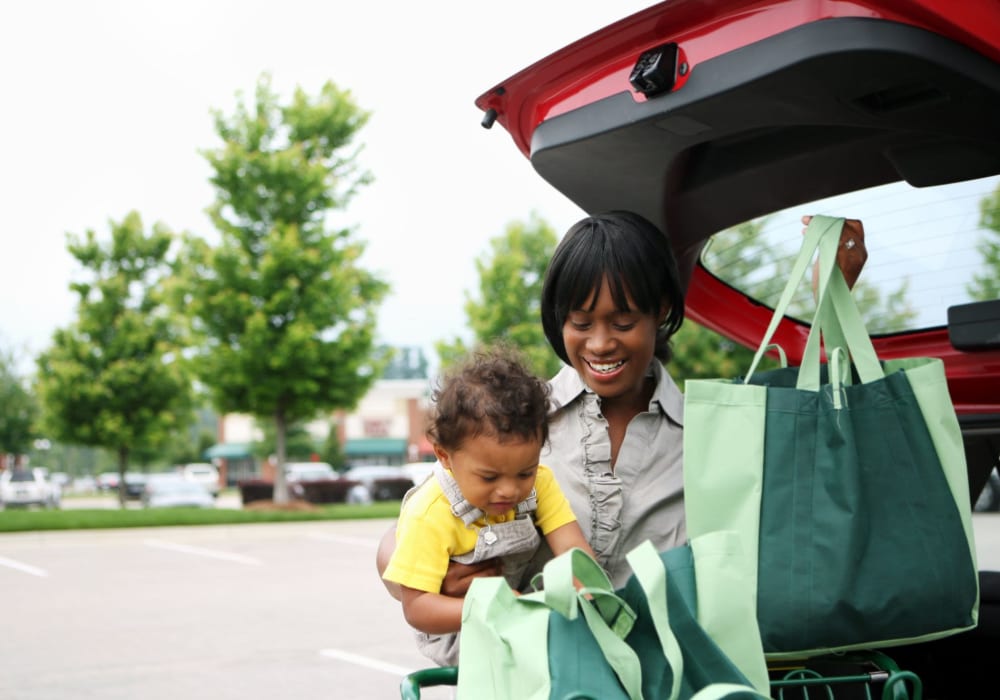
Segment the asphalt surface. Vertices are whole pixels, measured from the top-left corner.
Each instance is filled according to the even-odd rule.
[[[399,683],[404,673],[430,665],[418,652],[401,612],[382,587],[374,567],[375,547],[389,520],[0,534],[0,698],[26,700],[77,698],[175,700],[226,699],[399,698]],[[424,691],[424,698],[451,698],[451,687]]]
[[[391,520],[0,534],[0,699],[49,700],[74,698],[127,699],[255,700],[331,698],[399,699],[399,681],[407,672],[430,665],[417,652],[399,608],[384,592],[373,565],[376,544]],[[980,568],[1000,570],[1000,513],[974,515]],[[427,688],[421,695],[428,700],[452,698],[453,688]]]

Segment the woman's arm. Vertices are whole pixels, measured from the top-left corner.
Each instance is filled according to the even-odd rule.
[[[398,586],[400,591],[404,614],[407,622],[412,627],[428,634],[444,634],[458,632],[461,626],[462,609],[464,602],[464,598],[452,597],[418,590],[403,586]]]
[[[379,577],[386,589],[392,597],[401,600],[401,586],[397,583],[386,580],[382,577],[395,549],[396,544],[395,539],[395,532],[396,528],[393,524],[381,538],[377,551],[376,558],[376,566]]]
[[[498,559],[493,558],[476,564],[462,564],[455,562],[450,562],[449,567],[441,586],[441,595],[460,598],[464,597],[473,579],[482,576],[497,576],[502,575],[502,567]],[[376,556],[376,566],[380,579],[391,596],[398,600],[402,600],[400,585],[381,578],[396,547],[394,524],[382,537],[379,543]]]

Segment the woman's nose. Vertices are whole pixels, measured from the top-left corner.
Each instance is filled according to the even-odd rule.
[[[591,352],[597,354],[604,354],[613,350],[614,342],[614,336],[606,326],[605,324],[595,324],[587,338],[587,349]]]

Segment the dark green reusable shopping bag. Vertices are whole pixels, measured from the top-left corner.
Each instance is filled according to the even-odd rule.
[[[978,613],[978,581],[961,432],[950,400],[942,362],[935,358],[911,358],[879,362],[834,259],[842,220],[813,217],[791,277],[748,374],[749,379],[688,381],[685,386],[685,501],[688,531],[692,537],[719,529],[743,532],[751,555],[747,578],[756,589],[758,619],[765,651],[771,659],[840,650],[881,647],[942,637],[975,626]],[[816,249],[820,248],[820,275],[817,308],[801,367],[753,373]],[[820,339],[825,346],[828,363],[820,368]]]
[[[729,658],[696,619],[696,586],[707,599],[715,597],[739,571],[729,554],[739,553],[730,533],[712,533],[702,547],[689,545],[660,557],[648,541],[628,555],[636,573],[624,588],[615,592],[598,564],[579,549],[552,559],[543,571],[544,590],[515,598],[503,578],[476,579],[468,594],[464,608],[457,697],[484,700],[539,698],[614,700],[670,700],[767,699],[755,690],[737,662]],[[728,622],[736,628],[724,634],[728,646],[741,656],[740,663],[766,685],[766,669],[752,609],[752,597],[736,590]],[[701,585],[695,585],[695,553],[704,556],[706,575]],[[573,586],[574,576],[586,585],[579,592]]]
[[[642,697],[640,660],[624,640],[633,623],[635,614],[614,591],[606,574],[592,558],[576,548],[548,562],[542,574],[545,589],[516,597],[502,576],[475,579],[464,601],[457,697],[472,700],[535,700],[590,696],[604,700],[637,700]],[[586,593],[579,592],[573,585],[574,577],[583,583]]]
[[[640,658],[645,698],[676,698],[683,700],[713,696],[718,693],[735,698],[756,698],[769,689],[767,670],[753,610],[753,599],[750,591],[740,585],[742,546],[736,533],[720,532],[711,533],[659,554],[648,540],[628,554],[634,572],[620,592],[622,597],[636,612],[636,621],[626,640]],[[702,616],[702,612],[717,613],[715,620]]]

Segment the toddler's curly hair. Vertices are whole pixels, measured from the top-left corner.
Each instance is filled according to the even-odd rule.
[[[477,349],[444,373],[432,395],[433,404],[426,433],[431,442],[448,451],[460,449],[465,440],[481,435],[493,437],[502,443],[512,440],[526,440],[539,438],[543,444],[548,439],[548,420],[550,387],[548,382],[532,374],[519,351],[505,343]]]

